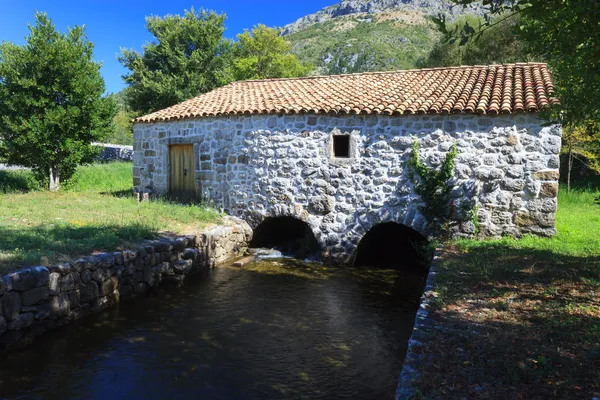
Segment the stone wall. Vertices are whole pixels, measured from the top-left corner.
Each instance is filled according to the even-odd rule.
[[[118,161],[131,162],[133,159],[133,146],[99,143],[93,143],[94,146],[101,147],[102,149],[97,159],[102,162],[111,162]]]
[[[430,233],[428,224],[418,210],[418,199],[407,173],[407,162],[413,141],[418,139],[421,157],[431,166],[440,166],[452,145],[456,143],[458,151],[452,192],[456,235],[474,235],[477,225],[484,236],[494,237],[508,235],[517,237],[529,232],[548,236],[555,234],[554,220],[557,203],[559,157],[562,129],[557,125],[543,127],[536,113],[490,116],[459,114],[439,116],[421,115],[396,117],[372,115],[359,116],[301,115],[255,115],[207,118],[160,123],[134,125],[134,185],[137,192],[163,194],[167,193],[169,171],[168,148],[170,144],[193,143],[196,157],[196,187],[200,195],[233,215],[243,217],[254,227],[267,217],[285,215],[296,217],[308,223],[322,247],[326,259],[342,263],[351,262],[358,242],[369,229],[382,222],[396,222],[409,226],[426,236]],[[350,135],[350,159],[333,158],[333,135]],[[476,225],[459,212],[464,202],[474,203],[478,212]]]
[[[181,285],[186,277],[224,262],[238,255],[247,245],[253,233],[247,223],[227,216],[224,225],[209,230],[198,236],[163,238],[145,243],[136,249],[100,254],[82,258],[74,262],[55,266],[28,268],[4,276],[0,281],[0,348],[20,344],[25,344],[44,331],[67,324],[72,321],[115,304],[122,299],[127,299],[146,292],[166,282],[170,282]]]

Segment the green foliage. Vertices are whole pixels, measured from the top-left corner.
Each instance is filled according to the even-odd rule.
[[[453,146],[439,169],[429,167],[420,160],[418,153],[418,141],[413,142],[412,152],[408,163],[410,174],[409,176],[414,185],[415,191],[421,198],[421,203],[419,209],[428,222],[434,229],[438,233],[446,229],[451,217],[451,203],[449,195],[452,187],[448,183],[453,176],[455,161],[457,154],[457,150],[456,145]]]
[[[566,172],[567,191],[571,190],[571,176],[575,161],[581,166],[597,175],[600,175],[600,124],[595,123],[582,126],[565,126],[562,141],[563,145],[561,153],[567,160],[567,165],[563,172]]]
[[[247,30],[237,36],[238,41],[234,45],[233,50],[234,58],[232,66],[233,79],[238,80],[297,77],[306,76],[313,68],[310,64],[300,64],[295,54],[291,53],[291,45],[279,33],[279,29],[269,28],[264,25],[258,24],[251,31]]]
[[[40,182],[36,180],[34,174],[29,170],[0,170],[0,194],[15,193],[25,193],[42,189]]]
[[[118,111],[113,120],[113,128],[105,137],[103,141],[107,143],[126,145],[133,145],[133,126],[132,121],[136,115],[132,112],[127,104],[125,95],[126,89],[116,94],[109,95],[117,105]]]
[[[518,28],[520,21],[519,16],[513,16],[507,19],[498,18],[498,24],[491,27],[476,38],[461,45],[456,41],[450,41],[440,37],[429,54],[417,63],[421,67],[438,67],[468,65],[482,65],[501,64],[518,62],[533,61],[533,57],[528,51],[527,46],[514,35],[514,31]],[[472,26],[483,24],[484,20],[475,16],[465,16],[448,25],[448,29],[453,31],[458,27],[467,25]]]
[[[562,103],[551,110],[550,117],[563,123],[576,125],[600,120],[600,58],[598,54],[600,43],[600,2],[593,0],[482,0],[487,10],[485,22],[476,28],[467,23],[449,30],[444,18],[438,18],[438,24],[443,34],[450,40],[459,40],[463,43],[482,35],[505,18],[515,15],[520,15],[520,22],[514,31],[518,38],[527,44],[533,53],[547,60],[553,72],[556,83],[556,94]],[[453,0],[459,4],[471,4],[477,0]],[[492,17],[506,15],[498,21]]]
[[[431,21],[421,18],[415,21],[397,21],[385,18],[385,13],[369,16],[370,20],[365,20],[355,16],[338,17],[328,21],[314,24],[300,31],[283,36],[292,43],[292,50],[302,62],[309,63],[316,66],[318,73],[327,74],[355,73],[359,72],[393,70],[414,68],[418,60],[426,57],[439,35]]]
[[[98,152],[90,143],[99,140],[111,129],[112,119],[116,112],[116,106],[110,98],[101,97],[106,87],[100,73],[100,64],[93,60],[93,44],[88,41],[83,27],[76,26],[64,34],[56,31],[51,19],[44,13],[35,13],[35,25],[29,25],[30,34],[26,39],[26,45],[20,46],[5,41],[0,47],[0,155],[10,163],[31,167],[37,179],[50,184],[51,188],[56,189],[61,179],[68,180],[79,164],[90,162]]]
[[[136,114],[151,112],[165,108],[214,89],[228,82],[228,77],[224,74],[229,57],[230,42],[223,40],[225,15],[205,10],[196,12],[193,8],[182,15],[168,15],[163,18],[155,16],[146,18],[146,27],[156,40],[143,46],[143,55],[134,50],[123,49],[119,60],[130,72],[123,77],[128,86],[126,93],[127,103]]]

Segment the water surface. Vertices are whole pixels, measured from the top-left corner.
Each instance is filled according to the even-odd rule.
[[[342,269],[303,264],[292,260],[262,262],[249,268],[220,267],[188,280],[183,288],[160,290],[123,303],[111,309],[46,334],[25,350],[2,355],[0,370],[0,398],[51,399],[107,399],[111,398],[186,399],[392,399],[417,308],[415,302],[406,300],[401,289],[406,278],[392,270]]]

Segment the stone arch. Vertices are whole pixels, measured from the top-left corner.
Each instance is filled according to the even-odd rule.
[[[377,211],[366,212],[361,210],[356,212],[345,224],[346,238],[345,255],[339,255],[339,262],[345,264],[353,264],[359,243],[366,234],[377,225],[387,223],[396,223],[410,228],[424,237],[429,239],[430,235],[429,225],[426,220],[417,209],[416,205],[412,204],[407,207],[384,207]]]
[[[354,265],[360,266],[381,267],[397,269],[424,267],[427,263],[425,250],[428,242],[426,237],[411,227],[395,222],[384,222],[375,225],[362,237],[356,247],[354,258]]]
[[[308,214],[300,207],[296,207],[291,210],[287,208],[275,207],[272,212],[264,213],[256,212],[246,215],[246,219],[254,231],[252,240],[249,246],[256,247],[279,248],[290,255],[300,258],[304,258],[315,255],[322,256],[324,246],[320,238],[319,231],[314,228],[309,222]]]

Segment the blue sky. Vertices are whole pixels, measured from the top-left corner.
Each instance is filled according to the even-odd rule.
[[[281,26],[336,2],[338,0],[313,0],[291,1],[261,0],[244,1],[240,0],[205,0],[201,2],[173,0],[120,1],[110,0],[48,0],[44,1],[22,0],[0,0],[2,7],[0,14],[0,41],[10,41],[20,44],[24,44],[24,37],[28,35],[27,22],[33,22],[35,10],[47,12],[56,25],[58,30],[65,31],[68,26],[85,25],[89,39],[95,44],[95,58],[103,63],[102,72],[109,92],[117,92],[124,87],[121,77],[126,71],[115,58],[121,47],[141,50],[141,46],[152,38],[145,28],[145,16],[152,15],[181,14],[186,9],[193,7],[210,9],[227,14],[226,29],[225,36],[233,38],[238,33],[258,23],[262,23],[270,26]]]

